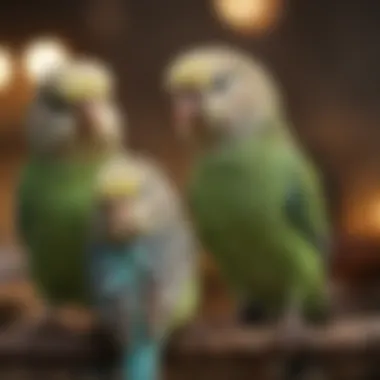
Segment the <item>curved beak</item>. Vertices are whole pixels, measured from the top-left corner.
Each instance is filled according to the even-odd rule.
[[[105,212],[105,215],[103,219],[105,223],[106,229],[105,231],[107,236],[111,241],[116,242],[126,241],[133,238],[137,232],[134,229],[134,224],[132,220],[132,216],[128,202],[124,201],[121,196],[114,199],[109,199],[103,203],[103,208]]]
[[[76,108],[77,115],[78,121],[78,132],[81,140],[85,141],[89,139],[94,133],[94,129],[96,128],[96,121],[95,117],[96,113],[96,106],[90,102],[83,102],[78,104]]]
[[[110,113],[109,106],[108,108],[107,104],[97,100],[93,100],[91,101],[85,101],[78,104],[76,108],[77,109],[78,125],[78,130],[80,138],[84,141],[102,136],[108,133],[105,129],[109,127],[110,123],[109,121]]]
[[[195,125],[201,116],[201,103],[200,96],[195,93],[189,93],[185,92],[183,93],[175,94],[172,98],[172,116],[175,129],[179,137],[185,141],[189,140],[192,135]]]

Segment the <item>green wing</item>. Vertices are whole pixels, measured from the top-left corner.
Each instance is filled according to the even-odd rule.
[[[33,229],[34,215],[33,211],[34,207],[33,197],[34,191],[32,183],[28,169],[26,169],[22,175],[18,190],[16,201],[15,211],[16,215],[16,228],[18,232],[20,238],[24,243],[29,244],[30,240],[31,232],[32,227]]]
[[[326,206],[324,197],[319,180],[312,167],[304,167],[294,175],[289,183],[285,201],[285,214],[288,220],[294,228],[316,247],[317,251],[324,255],[326,261],[328,259],[328,253],[330,244],[328,224],[328,217],[326,211]]]

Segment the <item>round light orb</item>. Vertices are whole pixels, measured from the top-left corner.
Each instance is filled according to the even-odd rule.
[[[218,18],[227,25],[238,31],[247,33],[264,32],[274,27],[278,18],[281,13],[281,0],[213,0],[214,10]]]
[[[344,202],[345,213],[342,218],[344,230],[352,236],[371,238],[380,236],[380,199],[376,198],[376,194],[374,192],[362,191],[362,193],[356,193]]]
[[[0,47],[0,90],[4,89],[8,86],[12,79],[13,73],[13,65],[11,53],[6,48]]]
[[[39,39],[31,43],[26,49],[24,61],[25,68],[29,77],[32,81],[37,82],[41,80],[58,66],[66,62],[69,57],[69,53],[63,44],[57,39],[46,39]]]

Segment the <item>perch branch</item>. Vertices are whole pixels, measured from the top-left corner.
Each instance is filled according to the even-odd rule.
[[[21,337],[17,338],[9,332],[4,331],[0,338],[0,365],[15,363],[28,363],[34,366],[70,367],[91,365],[112,356],[110,346],[99,341],[99,336],[95,331],[90,335],[72,336],[65,339],[47,335],[45,339],[28,343],[26,339]],[[281,354],[281,349],[276,342],[274,330],[269,328],[252,330],[239,328],[220,330],[210,328],[201,336],[193,333],[191,328],[172,341],[167,357],[179,359],[189,356],[196,356],[213,357],[242,355],[260,358],[269,355],[276,355]],[[299,348],[315,355],[339,355],[380,353],[380,317],[362,317],[354,319],[338,320],[325,327],[311,328]]]
[[[362,317],[339,319],[325,326],[310,328],[307,334],[297,348],[318,355],[345,354],[367,352],[380,352],[380,316],[360,316]],[[190,331],[184,333],[177,341],[173,342],[173,351],[182,355],[191,354],[216,356],[221,355],[233,355],[237,354],[259,356],[281,354],[282,349],[278,344],[274,330],[270,328],[253,329],[235,328],[220,332],[210,329],[209,333],[203,334],[202,340]]]

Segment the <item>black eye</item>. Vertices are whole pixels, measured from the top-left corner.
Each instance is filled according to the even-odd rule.
[[[212,82],[211,86],[211,90],[215,92],[223,92],[227,90],[230,85],[232,81],[232,79],[230,75],[226,74],[224,74],[216,76]]]
[[[65,112],[69,110],[70,108],[70,104],[63,99],[61,97],[54,93],[50,92],[43,95],[43,101],[50,110],[54,112]]]

